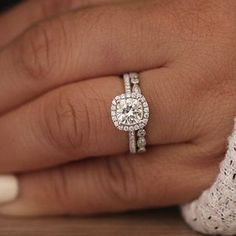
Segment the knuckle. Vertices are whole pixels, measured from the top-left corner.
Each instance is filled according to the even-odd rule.
[[[63,41],[65,38],[65,33],[62,33],[62,29],[64,32],[62,21],[56,20],[50,20],[48,21],[39,23],[29,30],[24,33],[21,39],[17,45],[19,56],[19,60],[21,69],[27,76],[27,78],[33,79],[37,81],[48,80],[54,77],[59,75],[60,66],[58,66],[58,57],[57,55],[63,45]]]
[[[50,72],[51,68],[50,55],[51,51],[51,34],[47,24],[44,24],[40,23],[33,29],[25,33],[21,41],[20,46],[20,53],[23,70],[24,71],[29,74],[29,77],[35,79],[40,79],[47,77],[47,76]]]
[[[82,140],[88,144],[88,148],[91,149],[96,150],[96,152],[101,153],[103,152],[104,145],[101,145],[101,140],[100,142],[101,134],[101,133],[105,132],[105,129],[107,132],[107,123],[106,121],[109,114],[108,115],[109,112],[107,108],[106,98],[102,95],[101,91],[98,91],[96,87],[92,85],[88,87],[90,92],[89,94],[87,93],[81,94],[83,98],[84,102],[83,110],[84,110],[85,115],[85,119],[84,123],[86,123],[86,126],[84,126],[86,129],[86,135],[84,140]]]
[[[104,145],[102,145],[100,140],[101,136],[101,130],[107,130],[108,123],[104,121],[107,119],[108,113],[104,97],[91,86],[89,89],[91,92],[89,94],[85,91],[88,91],[88,87],[80,87],[79,93],[77,89],[73,90],[73,86],[69,89],[60,89],[53,97],[49,97],[44,105],[42,119],[43,132],[47,139],[55,146],[67,151],[78,152],[78,147],[80,155],[85,155],[91,149],[95,152],[100,152]]]
[[[79,108],[82,105],[78,106],[78,105],[71,95],[63,91],[61,91],[56,99],[56,102],[54,98],[52,104],[48,104],[50,105],[46,108],[44,119],[46,130],[44,131],[47,135],[50,142],[57,147],[61,148],[63,150],[75,150],[83,147],[84,140],[87,133],[86,129],[90,129],[85,121],[86,119],[86,112]]]
[[[196,163],[196,166],[207,167],[211,168],[218,167],[220,162],[221,162],[223,157],[224,157],[226,149],[225,142],[226,141],[222,139],[224,138],[219,138],[219,140],[211,142],[208,141],[208,142],[203,143],[202,141],[196,140],[193,142],[195,150],[197,150],[198,154],[194,153],[193,156],[195,157],[193,161]]]
[[[141,192],[138,185],[137,177],[138,177],[134,166],[131,161],[127,158],[121,157],[117,158],[104,158],[103,163],[104,161],[105,167],[105,171],[102,176],[102,180],[101,180],[104,184],[103,188],[108,192],[113,200],[117,202],[121,203],[125,205],[128,205],[132,203],[132,205],[139,200],[140,194]]]

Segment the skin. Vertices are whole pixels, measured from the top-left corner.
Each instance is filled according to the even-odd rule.
[[[215,0],[121,1],[117,0],[63,1],[32,1],[24,3],[0,17],[0,69],[1,73],[0,82],[1,91],[0,96],[0,173],[5,174],[17,174],[20,184],[20,195],[14,202],[0,207],[0,214],[23,216],[74,214],[82,215],[109,212],[117,212],[185,203],[199,196],[201,192],[212,184],[217,175],[220,162],[223,158],[227,147],[227,138],[230,134],[233,126],[233,119],[236,114],[236,2],[232,0],[225,1]],[[123,82],[118,76],[128,71],[140,72],[142,92],[149,103],[151,114],[147,129],[148,153],[134,156],[128,154],[128,143],[127,134],[116,129],[111,121],[110,108],[112,99],[123,92]]]

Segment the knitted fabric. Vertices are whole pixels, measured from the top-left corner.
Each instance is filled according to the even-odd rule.
[[[195,230],[199,232],[207,234],[226,235],[236,235],[236,118],[233,132],[229,139],[228,149],[224,159],[220,165],[220,172],[214,184],[208,189],[204,191],[200,197],[196,200],[192,202],[181,207],[183,217],[190,226]]]

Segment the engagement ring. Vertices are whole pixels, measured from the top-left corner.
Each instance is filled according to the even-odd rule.
[[[129,148],[131,153],[135,153],[137,152],[141,153],[146,151],[146,142],[145,135],[146,137],[146,132],[144,128],[147,125],[149,117],[149,107],[145,97],[141,94],[141,90],[139,84],[140,82],[138,73],[129,73],[123,75],[124,84],[125,88],[125,93],[121,95],[115,97],[112,102],[111,111],[112,120],[115,126],[120,130],[129,132]]]

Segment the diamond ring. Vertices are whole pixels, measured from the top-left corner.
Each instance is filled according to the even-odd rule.
[[[135,73],[129,73],[123,75],[124,85],[125,89],[125,93],[121,95],[115,97],[112,102],[111,111],[112,120],[115,126],[120,130],[127,131],[129,134],[129,148],[131,153],[140,153],[146,151],[146,142],[145,135],[146,137],[146,132],[144,128],[147,125],[149,117],[149,107],[145,97],[141,94],[141,90],[139,85],[140,81],[139,78],[139,74]]]

